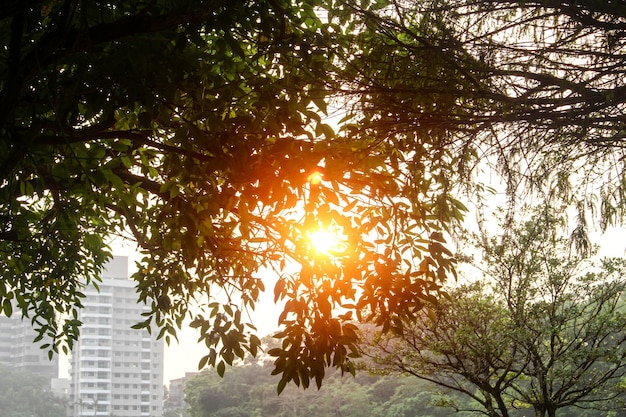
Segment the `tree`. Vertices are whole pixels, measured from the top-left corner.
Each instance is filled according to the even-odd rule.
[[[405,329],[405,333],[397,339],[372,337],[375,343],[373,348],[365,350],[365,355],[374,358],[373,368],[400,371],[437,384],[446,389],[460,392],[476,402],[480,408],[454,403],[449,404],[459,411],[481,411],[489,417],[508,417],[511,405],[507,400],[507,393],[512,383],[519,375],[516,370],[517,344],[506,336],[505,325],[508,325],[502,306],[482,294],[476,292],[476,288],[462,286],[457,290],[450,292],[450,300],[439,303],[433,312],[432,319],[425,314],[418,318],[412,329]]]
[[[550,209],[538,211],[530,220],[515,226],[501,237],[482,240],[486,275],[483,280],[451,290],[449,299],[435,306],[433,315],[424,314],[397,339],[380,338],[375,348],[365,350],[380,366],[405,372],[468,396],[479,404],[481,412],[490,417],[511,415],[512,410],[522,407],[533,407],[536,416],[556,416],[557,412],[568,407],[622,408],[620,384],[626,373],[626,357],[623,352],[626,341],[626,316],[624,312],[624,260],[607,258],[597,265],[569,251],[568,240],[558,236],[558,220]]]
[[[63,417],[67,415],[67,407],[66,400],[56,396],[50,391],[50,387],[46,386],[49,382],[47,379],[35,374],[10,368],[5,366],[0,366],[0,389],[2,389],[2,395],[0,395],[0,407],[3,411],[3,416],[10,417]]]
[[[282,374],[280,389],[290,380],[308,387],[311,378],[320,386],[327,365],[351,370],[349,353],[356,350],[355,316],[369,317],[389,329],[398,315],[410,314],[439,292],[440,281],[452,271],[452,260],[444,245],[442,230],[461,216],[462,206],[447,193],[423,187],[417,190],[403,162],[408,158],[377,137],[352,139],[348,133],[336,132],[326,123],[328,86],[336,71],[335,56],[348,40],[333,35],[338,24],[323,20],[325,1],[139,1],[87,2],[75,1],[13,1],[4,3],[0,13],[0,257],[3,273],[0,289],[0,303],[6,315],[11,315],[15,303],[20,314],[29,317],[42,336],[51,336],[50,352],[69,349],[79,333],[78,314],[85,285],[97,285],[99,270],[110,255],[107,236],[124,235],[135,241],[144,255],[135,274],[140,301],[150,304],[153,312],[136,327],[157,328],[168,341],[189,313],[189,304],[202,298],[201,311],[192,318],[209,350],[199,366],[216,365],[219,373],[237,357],[256,352],[261,344],[246,313],[253,309],[265,286],[258,272],[265,267],[281,275],[274,290],[277,301],[285,299],[280,348],[274,350],[277,371]],[[332,257],[313,252],[307,235],[321,227],[335,229],[349,243]],[[401,253],[411,253],[422,265],[405,266]],[[418,200],[408,203],[395,198],[411,191]],[[334,306],[343,306],[340,317]]]
[[[529,188],[555,198],[596,205],[605,226],[621,219],[624,205],[622,189],[625,89],[623,31],[626,25],[626,14],[622,3],[586,1],[499,1],[435,0],[377,2],[378,8],[363,8],[350,1],[341,2],[344,13],[363,17],[353,20],[353,51],[346,55],[346,69],[354,82],[346,87],[347,93],[355,95],[356,109],[364,116],[357,122],[372,130],[389,129],[410,143],[417,141],[423,147],[415,148],[418,161],[428,166],[431,154],[443,149],[455,155],[459,173],[472,174],[478,161],[493,164],[502,175],[512,199],[528,193]]]
[[[184,403],[183,398],[175,398],[179,395],[172,397],[171,390],[171,385],[170,388],[166,390],[165,395],[163,407],[163,417],[190,417],[188,410],[188,407]]]
[[[191,384],[186,386],[186,397],[193,416],[238,415],[273,417],[327,417],[334,416],[347,417],[354,416],[367,417],[392,416],[451,416],[454,412],[449,409],[435,406],[436,394],[432,392],[433,385],[423,382],[418,383],[412,378],[407,377],[372,375],[363,372],[347,380],[341,376],[341,372],[334,370],[327,375],[324,385],[318,390],[303,391],[294,386],[287,386],[280,396],[276,394],[275,381],[270,377],[271,361],[262,364],[252,363],[234,366],[222,379],[211,369],[205,370],[193,379]]]

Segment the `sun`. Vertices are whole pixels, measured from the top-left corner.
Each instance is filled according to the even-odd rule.
[[[308,236],[309,241],[314,251],[318,254],[327,256],[336,255],[342,252],[346,243],[345,239],[340,234],[338,230],[321,227],[310,232]]]
[[[323,177],[320,171],[316,170],[314,171],[308,175],[307,180],[311,185],[318,186],[322,181]]]

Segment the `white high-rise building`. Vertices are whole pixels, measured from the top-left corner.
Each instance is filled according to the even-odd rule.
[[[0,316],[0,364],[6,366],[33,373],[47,378],[51,380],[58,377],[58,354],[49,359],[47,349],[42,349],[39,347],[45,343],[47,339],[34,343],[34,341],[38,334],[33,328],[29,318],[22,319],[18,311],[11,317]]]
[[[86,297],[79,318],[83,322],[80,338],[73,348],[71,362],[71,399],[73,406],[73,417],[91,416],[122,417],[161,417],[163,412],[163,360],[164,350],[162,341],[158,341],[145,330],[135,330],[130,328],[142,319],[141,314],[149,309],[145,305],[137,303],[137,295],[134,284],[129,278],[127,257],[119,256],[112,259],[103,272],[99,292],[92,288],[85,290]]]

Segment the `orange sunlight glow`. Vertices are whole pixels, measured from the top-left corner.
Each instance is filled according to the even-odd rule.
[[[312,185],[318,185],[321,183],[322,179],[322,175],[320,171],[314,170],[307,178],[307,182],[308,182]]]
[[[308,237],[313,249],[318,254],[326,256],[338,255],[345,250],[346,239],[339,235],[338,231],[326,228],[319,228],[309,233]]]

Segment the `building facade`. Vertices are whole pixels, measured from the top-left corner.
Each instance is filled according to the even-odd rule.
[[[164,350],[163,343],[144,330],[135,330],[130,327],[141,320],[141,314],[148,309],[145,305],[137,303],[137,295],[134,284],[129,278],[127,257],[118,256],[112,259],[103,271],[99,291],[94,288],[86,289],[84,305],[79,318],[83,322],[80,338],[73,348],[70,367],[71,381],[70,389],[73,417],[93,416],[116,417],[161,417],[163,412],[163,364]]]
[[[54,378],[58,378],[59,370],[59,364],[58,355],[54,355],[50,360],[47,349],[40,349],[40,346],[47,342],[43,341],[32,343],[38,334],[32,327],[30,320],[26,318],[22,319],[18,311],[11,317],[0,316],[0,364],[42,376],[50,380]]]
[[[187,381],[199,374],[198,372],[186,372],[184,377],[170,380],[169,384],[168,397],[165,402],[165,409],[169,411],[171,415],[188,415],[185,411],[188,407],[184,399],[184,391]]]

